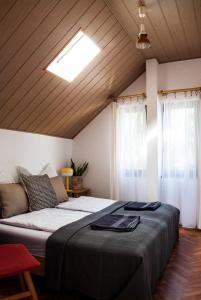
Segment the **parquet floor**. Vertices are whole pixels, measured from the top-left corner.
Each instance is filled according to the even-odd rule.
[[[180,229],[180,241],[175,249],[164,274],[159,283],[153,296],[153,300],[201,300],[201,231],[188,230],[184,229]],[[53,294],[47,291],[45,288],[44,282],[35,277],[34,280],[39,297],[40,300],[87,300],[87,299],[76,294],[60,295]],[[14,278],[10,279],[0,279],[0,295],[9,293],[16,290],[17,280]]]

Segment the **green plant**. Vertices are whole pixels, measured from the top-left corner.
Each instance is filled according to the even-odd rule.
[[[81,166],[80,164],[77,168],[73,160],[71,158],[71,167],[73,170],[73,176],[82,176],[87,169],[88,165],[88,162],[84,162]]]

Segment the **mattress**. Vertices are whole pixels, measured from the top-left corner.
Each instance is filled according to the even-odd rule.
[[[96,212],[116,202],[108,199],[97,198],[91,197],[81,197],[78,199],[70,198],[68,202],[63,203],[57,208],[49,208],[20,215],[0,220],[0,243],[22,243],[26,245],[29,250],[34,256],[45,257],[46,242],[50,235],[58,229],[66,225],[79,220],[89,215],[93,212]]]
[[[4,224],[0,224],[0,243],[23,243],[29,250],[32,254],[32,255],[40,257],[45,257],[45,252],[46,242],[49,237],[52,234],[49,232],[42,231],[30,229],[17,227]]]

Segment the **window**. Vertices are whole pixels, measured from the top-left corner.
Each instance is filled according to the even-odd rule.
[[[147,147],[146,136],[147,132],[146,123],[146,107],[144,101],[137,102],[136,99],[130,99],[129,102],[117,103],[117,126],[116,149],[116,161],[118,176],[118,191],[119,199],[123,200],[134,201],[147,201],[147,180],[146,176],[147,164]]]
[[[68,44],[59,54],[52,62],[47,68],[47,70],[60,77],[70,82],[74,80],[74,78],[80,74],[83,69],[95,58],[101,50],[89,37],[80,30]]]
[[[163,125],[163,168],[162,177],[183,177],[187,172],[189,176],[197,176],[197,138],[197,124],[195,123],[197,111],[197,103],[190,102],[188,103],[179,102],[177,103],[168,103],[164,104]]]
[[[162,131],[162,159],[161,194],[161,201],[171,204],[180,209],[180,221],[183,226],[188,227],[195,227],[197,220],[198,183],[198,156],[199,134],[199,102],[199,98],[195,95],[188,97],[183,96],[183,99],[176,99],[170,96],[171,101],[165,100],[163,104]]]

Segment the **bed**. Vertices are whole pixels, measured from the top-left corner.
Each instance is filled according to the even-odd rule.
[[[73,290],[78,291],[92,298],[101,300],[114,299],[151,300],[151,296],[156,284],[163,272],[174,247],[178,239],[179,212],[176,208],[169,205],[162,204],[160,208],[153,212],[144,211],[140,212],[123,210],[126,202],[120,201],[114,201],[106,199],[99,199],[91,197],[82,197],[78,200],[72,199],[56,208],[52,209],[52,213],[44,210],[41,214],[43,222],[37,220],[36,214],[34,218],[33,224],[29,225],[29,229],[25,228],[28,223],[18,221],[22,215],[1,221],[0,229],[1,243],[6,242],[22,242],[27,245],[32,254],[40,258],[45,258],[46,262],[46,277],[49,288],[59,291],[60,289]],[[91,230],[90,224],[101,216],[108,214],[139,215],[142,221],[134,231],[126,233],[120,233],[109,231],[99,231]],[[30,224],[30,218],[26,217],[29,213],[22,216],[28,219]],[[58,225],[56,220],[61,218]],[[48,230],[48,223],[51,225]],[[37,219],[41,221],[41,216]]]

